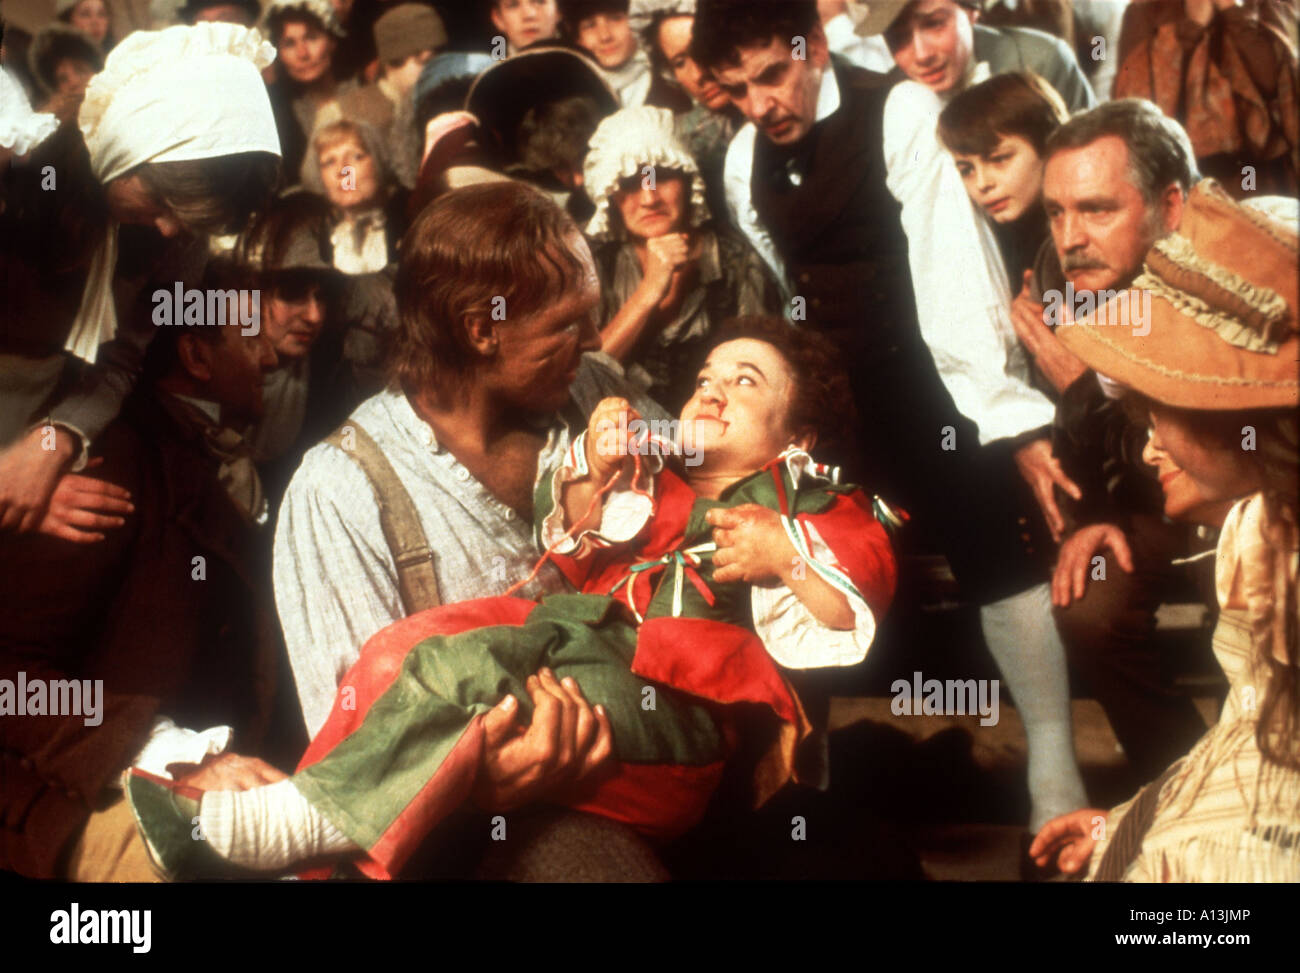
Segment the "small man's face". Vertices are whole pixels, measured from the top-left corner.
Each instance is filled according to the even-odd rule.
[[[910,78],[941,94],[955,90],[965,76],[973,53],[973,23],[971,13],[951,0],[918,0],[896,19],[884,36],[898,67]]]
[[[1146,253],[1165,232],[1157,209],[1149,206],[1130,178],[1127,146],[1118,136],[1105,136],[1084,147],[1057,152],[1048,159],[1043,176],[1043,199],[1057,253],[1067,280],[1079,291],[1091,291],[1126,287],[1140,271]]]
[[[969,196],[996,223],[1011,223],[1026,213],[1040,197],[1044,165],[1032,144],[1022,136],[1004,134],[992,151],[984,155],[960,153],[953,153],[955,162]]]
[[[550,39],[556,36],[559,17],[555,0],[497,0],[491,11],[491,18],[494,25],[505,37],[513,48],[518,49],[540,40]]]
[[[775,144],[791,144],[803,138],[815,124],[817,104],[823,73],[829,62],[829,53],[824,35],[818,27],[806,38],[805,57],[795,57],[796,50],[789,39],[772,38],[766,46],[743,48],[738,52],[738,64],[718,66],[714,72],[721,87],[744,116],[755,124],[766,137]]]
[[[788,363],[776,348],[766,342],[748,337],[722,343],[712,351],[697,378],[695,393],[683,408],[680,418],[683,446],[697,452],[703,468],[745,475],[756,471],[783,452],[792,439],[789,423],[789,412],[795,381]]]
[[[597,13],[579,20],[576,30],[576,43],[589,52],[604,69],[613,70],[620,68],[637,52],[637,41],[631,29],[628,13],[611,11]]]
[[[661,53],[672,71],[675,79],[691,98],[712,111],[720,111],[728,105],[730,100],[711,74],[702,70],[689,54],[693,17],[667,17],[659,26],[658,42]]]

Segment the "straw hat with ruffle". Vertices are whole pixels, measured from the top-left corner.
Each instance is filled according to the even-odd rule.
[[[1300,289],[1300,273],[1296,223],[1278,222],[1259,210],[1234,201],[1216,182],[1206,179],[1189,193],[1179,231],[1157,242],[1146,257],[1143,270],[1130,289],[1117,294],[1091,314],[1056,330],[1057,337],[1086,364],[1111,380],[1173,407],[1200,410],[1268,409],[1300,406],[1300,341],[1297,330],[1297,300]],[[1138,328],[1129,310],[1141,307],[1149,293],[1151,314]]]

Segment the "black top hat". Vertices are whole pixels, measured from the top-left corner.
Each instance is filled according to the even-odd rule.
[[[593,62],[576,48],[553,42],[539,42],[492,66],[479,75],[467,95],[466,109],[478,119],[485,147],[505,164],[517,160],[516,134],[524,117],[530,109],[575,96],[590,96],[597,102],[601,118],[618,110],[618,99]]]

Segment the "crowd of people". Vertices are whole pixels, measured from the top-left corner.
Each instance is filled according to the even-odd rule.
[[[1028,752],[1026,868],[1115,881],[1300,881],[1300,627],[1297,36],[1296,0],[1021,0],[489,0],[467,5],[376,0],[60,0],[6,5],[0,77],[0,559],[0,869],[47,879],[145,881],[289,874],[648,880],[684,875],[668,849],[720,819],[750,819],[792,787],[836,793],[826,718],[837,675],[867,662],[914,544],[945,557],[1023,723]],[[1155,642],[1157,608],[1174,597],[1205,602],[1229,693],[1212,728],[1172,682]],[[1140,790],[1112,812],[1093,807],[1076,759],[1071,687],[1100,701]],[[503,814],[515,823],[509,851],[486,841]],[[734,875],[740,854],[684,874]]]

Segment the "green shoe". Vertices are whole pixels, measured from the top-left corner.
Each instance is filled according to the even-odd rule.
[[[220,857],[204,839],[199,824],[200,805],[203,791],[133,768],[128,775],[125,792],[140,834],[153,866],[160,876],[169,881],[225,879],[265,880],[273,876],[243,868]]]

